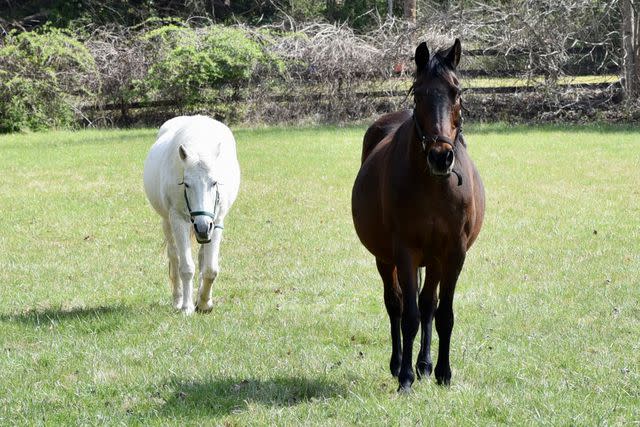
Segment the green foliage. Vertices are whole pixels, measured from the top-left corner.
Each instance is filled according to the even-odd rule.
[[[41,25],[46,22],[59,26],[84,25],[88,24],[105,25],[114,24],[128,26],[136,25],[150,18],[178,17],[184,19],[195,16],[203,17],[221,23],[234,23],[240,20],[245,23],[260,24],[279,22],[290,17],[299,21],[333,21],[347,22],[355,28],[366,30],[369,26],[376,24],[376,15],[386,16],[387,5],[385,0],[351,0],[347,1],[325,0],[272,0],[268,1],[242,0],[232,0],[228,5],[221,1],[201,0],[191,0],[187,2],[178,2],[174,0],[111,0],[107,2],[103,0],[60,0],[44,2],[35,0],[5,0],[9,5],[8,16],[1,16],[9,21],[21,22],[26,26]],[[402,16],[401,1],[395,1],[395,16]]]
[[[189,108],[208,103],[226,94],[225,88],[236,89],[247,84],[258,66],[274,68],[281,71],[283,62],[266,52],[258,42],[252,39],[242,29],[215,25],[200,29],[195,29],[171,24],[152,30],[142,37],[148,42],[154,58],[146,79],[143,83],[144,91],[149,97],[161,99],[170,99],[179,101]],[[225,106],[218,106],[217,113],[225,115]]]
[[[386,0],[353,0],[349,1],[344,1],[339,4],[336,2],[329,2],[326,14],[329,21],[347,22],[354,29],[367,31],[367,29],[376,28],[379,24],[380,20],[384,20],[387,15],[387,4]],[[393,13],[394,17],[402,17],[402,1],[395,1]]]
[[[86,48],[67,31],[51,28],[46,28],[41,31],[35,32],[11,33],[0,48],[0,125],[0,131],[16,131],[26,129],[35,130],[72,125],[74,119],[73,100],[75,96],[91,97],[92,90],[87,83],[87,78],[95,69],[94,60]]]
[[[25,130],[42,130],[54,127],[61,128],[74,125],[74,113],[70,106],[65,100],[65,94],[50,82],[56,78],[39,80],[17,76],[9,79],[4,85],[0,86],[0,132],[11,132]],[[5,72],[0,71],[0,77],[6,76]]]

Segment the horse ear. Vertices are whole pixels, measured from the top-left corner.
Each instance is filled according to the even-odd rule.
[[[456,38],[451,48],[446,52],[445,57],[446,62],[451,68],[455,70],[459,63],[461,55],[461,44],[460,39]]]
[[[181,144],[178,148],[179,155],[182,160],[185,161],[189,156],[187,151],[185,147]]]
[[[422,42],[416,49],[415,53],[415,57],[416,69],[419,74],[427,65],[429,61],[429,51],[426,42]]]

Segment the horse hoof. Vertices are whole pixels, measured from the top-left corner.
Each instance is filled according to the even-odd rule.
[[[192,315],[195,311],[195,307],[192,305],[188,306],[184,306],[182,307],[182,311],[184,315],[188,316]]]
[[[404,385],[400,384],[398,388],[397,393],[400,395],[409,395],[413,393],[413,391],[411,387],[411,384],[406,384]]]
[[[440,369],[439,366],[436,366],[435,371],[435,375],[436,381],[438,385],[447,386],[449,386],[451,381],[451,371],[449,367],[444,368]]]
[[[212,312],[213,308],[213,304],[204,304],[202,308],[198,304],[195,309],[196,312],[204,314],[208,314]]]
[[[421,380],[423,378],[428,378],[431,374],[433,370],[433,366],[432,363],[430,363],[423,361],[419,361],[416,365],[416,371],[418,380]]]
[[[450,386],[450,377],[449,379],[445,378],[436,378],[437,385],[441,386],[446,387]]]
[[[411,390],[411,387],[414,382],[415,378],[414,374],[412,370],[407,371],[409,372],[400,372],[399,379],[399,387],[398,392],[407,392]]]

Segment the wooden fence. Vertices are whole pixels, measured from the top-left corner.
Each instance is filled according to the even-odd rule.
[[[543,86],[547,92],[566,93],[573,91],[580,91],[585,99],[589,99],[591,93],[609,92],[608,98],[614,98],[609,94],[621,91],[622,87],[619,80],[611,83],[602,82],[592,83],[567,82],[548,85],[542,83],[547,76],[542,75],[536,76],[526,75],[525,71],[516,67],[504,67],[490,70],[479,68],[463,68],[459,71],[463,81],[479,77],[500,79],[505,78],[518,79],[523,83],[515,85],[505,85],[483,86],[467,85],[464,93],[477,97],[491,97],[540,93]],[[357,100],[380,100],[407,97],[407,91],[398,89],[380,90],[370,90],[360,89],[346,93],[318,90],[317,86],[301,81],[299,94],[262,94],[263,101],[273,103],[297,103],[303,100],[307,103],[326,103],[336,96],[348,97]],[[612,61],[607,61],[607,51],[597,47],[592,49],[570,49],[567,53],[576,57],[575,61],[563,72],[564,76],[605,75],[619,75],[619,66]],[[152,101],[120,102],[86,106],[81,110],[89,116],[99,112],[117,112],[112,114],[118,120],[118,110],[121,119],[130,116],[133,109],[137,111],[166,109],[171,110],[180,110],[182,106],[178,100],[156,100]],[[463,52],[469,63],[473,65],[474,59],[503,61],[512,64],[524,64],[529,53],[521,51],[511,51],[507,58],[500,52],[489,49],[484,50],[476,49]],[[233,98],[233,102],[249,102],[253,98],[249,90],[242,90]],[[407,76],[390,78],[398,83],[389,85],[396,88],[409,80]],[[363,77],[363,81],[358,83],[358,87],[366,87],[366,81]],[[229,98],[220,100],[220,102],[229,102]]]

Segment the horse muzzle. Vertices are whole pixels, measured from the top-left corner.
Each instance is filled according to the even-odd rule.
[[[213,220],[208,216],[202,215],[192,217],[195,236],[198,243],[202,244],[209,243],[211,239],[214,227]]]
[[[453,169],[455,162],[455,153],[452,148],[434,147],[428,151],[427,158],[428,167],[432,175],[446,177],[450,175]]]

